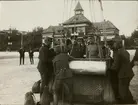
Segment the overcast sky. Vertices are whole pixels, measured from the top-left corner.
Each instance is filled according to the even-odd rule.
[[[4,29],[8,29],[10,26],[19,30],[26,31],[31,31],[34,27],[39,26],[46,28],[50,25],[58,25],[58,24],[63,22],[69,18],[70,17],[74,15],[74,11],[75,5],[78,3],[74,0],[73,1],[71,6],[71,0],[38,0],[36,1],[0,1],[0,30]],[[102,2],[103,6],[103,12],[105,20],[110,20],[119,30],[120,28],[120,34],[130,35],[133,31],[138,25],[138,1],[104,1]],[[93,22],[100,21],[104,20],[103,19],[102,14],[99,2],[95,0],[91,3],[89,3],[89,0],[80,0],[80,2],[84,10],[84,14],[87,18]]]

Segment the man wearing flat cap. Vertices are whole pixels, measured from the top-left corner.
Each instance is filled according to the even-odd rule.
[[[44,41],[43,46],[40,48],[39,53],[39,62],[37,67],[40,73],[41,79],[41,81],[42,85],[41,83],[40,94],[40,98],[43,92],[44,86],[48,86],[49,83],[51,78],[52,78],[53,68],[52,60],[54,56],[53,53],[51,53],[50,47],[52,43],[52,38],[48,37],[46,37]]]

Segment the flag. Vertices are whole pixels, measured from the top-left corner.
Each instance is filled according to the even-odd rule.
[[[101,0],[97,0],[100,2],[101,9],[103,12],[102,1]]]

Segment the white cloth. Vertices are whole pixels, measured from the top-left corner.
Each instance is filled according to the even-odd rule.
[[[133,68],[134,76],[131,81],[130,83],[130,87],[129,87],[135,101],[137,99],[138,95],[138,66],[134,66]]]
[[[71,61],[69,65],[72,70],[77,73],[86,73],[90,74],[90,73],[94,74],[105,75],[106,73],[106,62],[104,61],[72,61],[72,63]]]
[[[132,69],[134,73],[134,77],[132,79],[130,83],[130,85],[136,85],[137,84],[138,86],[138,64],[136,67],[135,65]]]

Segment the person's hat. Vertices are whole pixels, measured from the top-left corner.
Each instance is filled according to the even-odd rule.
[[[44,42],[45,43],[50,42],[48,41],[52,42],[52,38],[50,37],[45,37]]]
[[[58,45],[54,47],[54,51],[58,54],[59,53],[66,53],[67,52],[67,48],[64,44],[64,46],[62,45]]]
[[[114,43],[114,47],[117,49],[119,49],[123,47],[122,44],[122,42],[120,41],[115,41]]]
[[[115,37],[111,39],[115,42],[121,42],[122,40],[120,36],[115,36]]]

